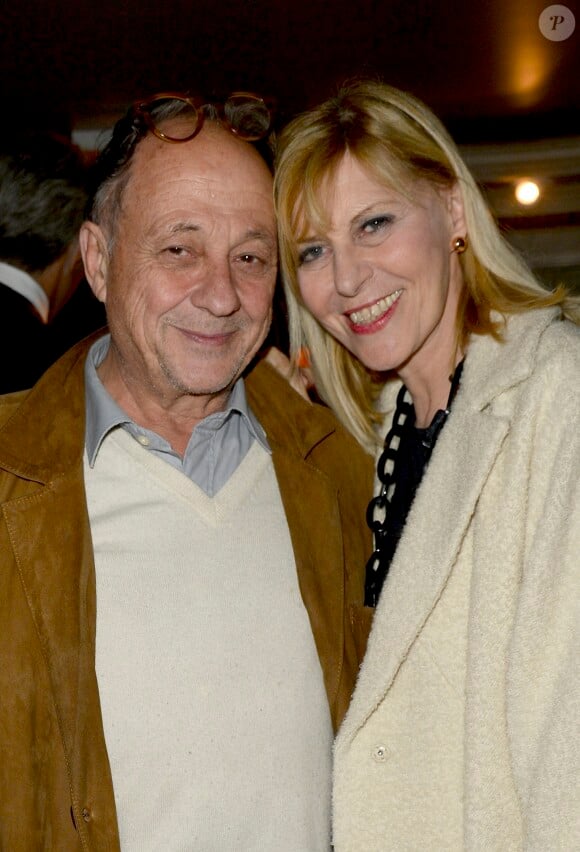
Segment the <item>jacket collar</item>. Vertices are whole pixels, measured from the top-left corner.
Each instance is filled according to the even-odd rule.
[[[475,409],[482,411],[497,397],[529,378],[534,368],[535,356],[540,339],[547,327],[562,315],[558,307],[539,310],[533,310],[507,317],[504,321],[499,342],[489,336],[473,336],[467,352],[462,384]],[[502,322],[500,315],[495,315],[493,319]]]
[[[46,484],[50,479],[63,473],[82,459],[84,448],[85,402],[84,364],[91,345],[106,332],[101,330],[76,345],[49,369],[24,397],[11,416],[0,429],[0,466],[23,478]],[[287,382],[268,364],[262,362],[257,364],[246,379],[248,398],[252,411],[266,431],[270,442],[285,446],[291,445],[302,458],[306,458],[311,449],[335,431],[335,421],[330,413],[320,407],[317,418],[308,417],[309,404],[288,387]],[[74,441],[62,442],[62,434],[75,437]],[[43,413],[41,422],[38,418],[39,408]]]
[[[481,336],[473,335],[468,348],[461,380],[462,396],[468,396],[474,409],[482,411],[498,396],[528,378],[533,370],[535,353],[542,335],[550,324],[561,317],[559,308],[549,308],[513,315],[505,318],[496,313],[492,318],[500,324],[501,337],[499,341],[488,335]],[[401,382],[397,379],[387,383],[379,398],[378,406],[385,414],[385,423],[390,424]]]
[[[273,367],[265,361],[261,361],[251,371],[246,379],[246,388],[251,408],[266,431],[269,443],[283,447],[306,459],[313,448],[336,431],[336,420],[329,410],[321,406],[316,406],[316,417],[312,416],[312,404],[303,399]]]
[[[101,334],[97,333],[71,349],[45,373],[33,388],[25,394],[20,404],[0,429],[0,466],[22,478],[46,484],[53,479],[66,473],[72,467],[81,463],[84,449],[85,402],[84,383],[84,362],[90,346]]]

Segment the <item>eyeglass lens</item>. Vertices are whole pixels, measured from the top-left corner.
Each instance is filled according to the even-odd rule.
[[[158,136],[169,141],[185,141],[194,137],[200,129],[203,121],[203,107],[196,108],[188,99],[169,95],[154,98],[147,106],[141,107],[147,122]],[[223,118],[234,134],[247,141],[256,141],[267,135],[270,127],[271,117],[269,108],[261,98],[252,94],[239,93],[229,96],[223,106]]]
[[[227,99],[224,105],[224,116],[232,131],[245,140],[250,141],[261,139],[267,134],[270,127],[271,119],[270,111],[264,101],[260,98],[244,94],[234,94]]]
[[[167,140],[176,141],[185,141],[193,137],[199,129],[200,116],[195,106],[185,99],[172,96],[159,97],[150,102],[144,110],[148,121],[156,134]]]

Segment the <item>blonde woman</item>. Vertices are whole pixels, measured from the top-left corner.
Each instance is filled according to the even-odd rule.
[[[377,462],[376,492],[366,517],[375,534],[375,550],[366,567],[365,617],[375,613],[367,651],[349,711],[338,735],[335,752],[334,839],[336,852],[387,850],[570,850],[580,848],[579,747],[580,425],[580,304],[562,287],[548,293],[501,236],[472,177],[443,126],[429,109],[410,95],[371,80],[342,89],[337,96],[293,121],[280,138],[276,182],[282,263],[289,308],[292,350],[309,347],[317,390]]]

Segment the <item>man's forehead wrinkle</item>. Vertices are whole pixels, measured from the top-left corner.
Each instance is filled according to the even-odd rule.
[[[182,222],[171,224],[169,230],[171,234],[187,232],[196,232],[201,230],[201,226],[197,224]]]
[[[262,206],[267,201],[267,209],[271,208],[273,217],[274,206],[268,191],[250,184],[246,187],[230,187],[226,175],[222,178],[206,178],[184,173],[174,173],[156,189],[147,193],[148,197],[163,202],[167,199],[175,199],[175,206],[181,206],[183,199],[189,199],[199,205],[199,213],[214,213],[226,214],[230,210],[234,212],[247,207],[251,207],[254,203]],[[136,182],[135,186],[138,196],[143,192]],[[143,184],[144,188],[148,183],[147,178],[143,177]],[[192,216],[197,212],[193,209]]]
[[[154,230],[166,231],[168,235],[184,234],[191,233],[202,233],[208,230],[213,230],[215,223],[211,221],[178,221],[174,222],[170,221],[166,223],[160,222],[153,223],[152,228]],[[270,242],[275,241],[276,237],[274,230],[267,227],[255,227],[249,226],[246,230],[241,233],[241,240],[262,240]]]
[[[223,168],[208,165],[206,172],[202,163],[198,168],[192,163],[190,168],[185,166],[182,173],[179,177],[190,181],[194,190],[212,197],[227,197],[238,194],[243,195],[247,194],[255,196],[273,195],[271,182],[268,177],[243,170],[244,164],[240,164],[235,174],[224,164]]]
[[[276,237],[274,233],[262,230],[250,229],[245,233],[244,238],[246,240],[260,240],[266,242],[270,244],[276,244]]]

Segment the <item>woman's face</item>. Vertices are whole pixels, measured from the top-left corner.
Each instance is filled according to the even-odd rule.
[[[462,203],[458,190],[436,190],[426,181],[412,183],[410,197],[387,188],[369,175],[353,157],[346,153],[333,177],[325,186],[323,198],[330,228],[324,233],[309,233],[298,245],[298,283],[304,304],[327,331],[341,343],[371,371],[397,371],[404,380],[413,373],[428,375],[440,365],[447,371],[454,354],[456,313],[462,286],[461,269],[452,248],[453,237],[465,234]]]

